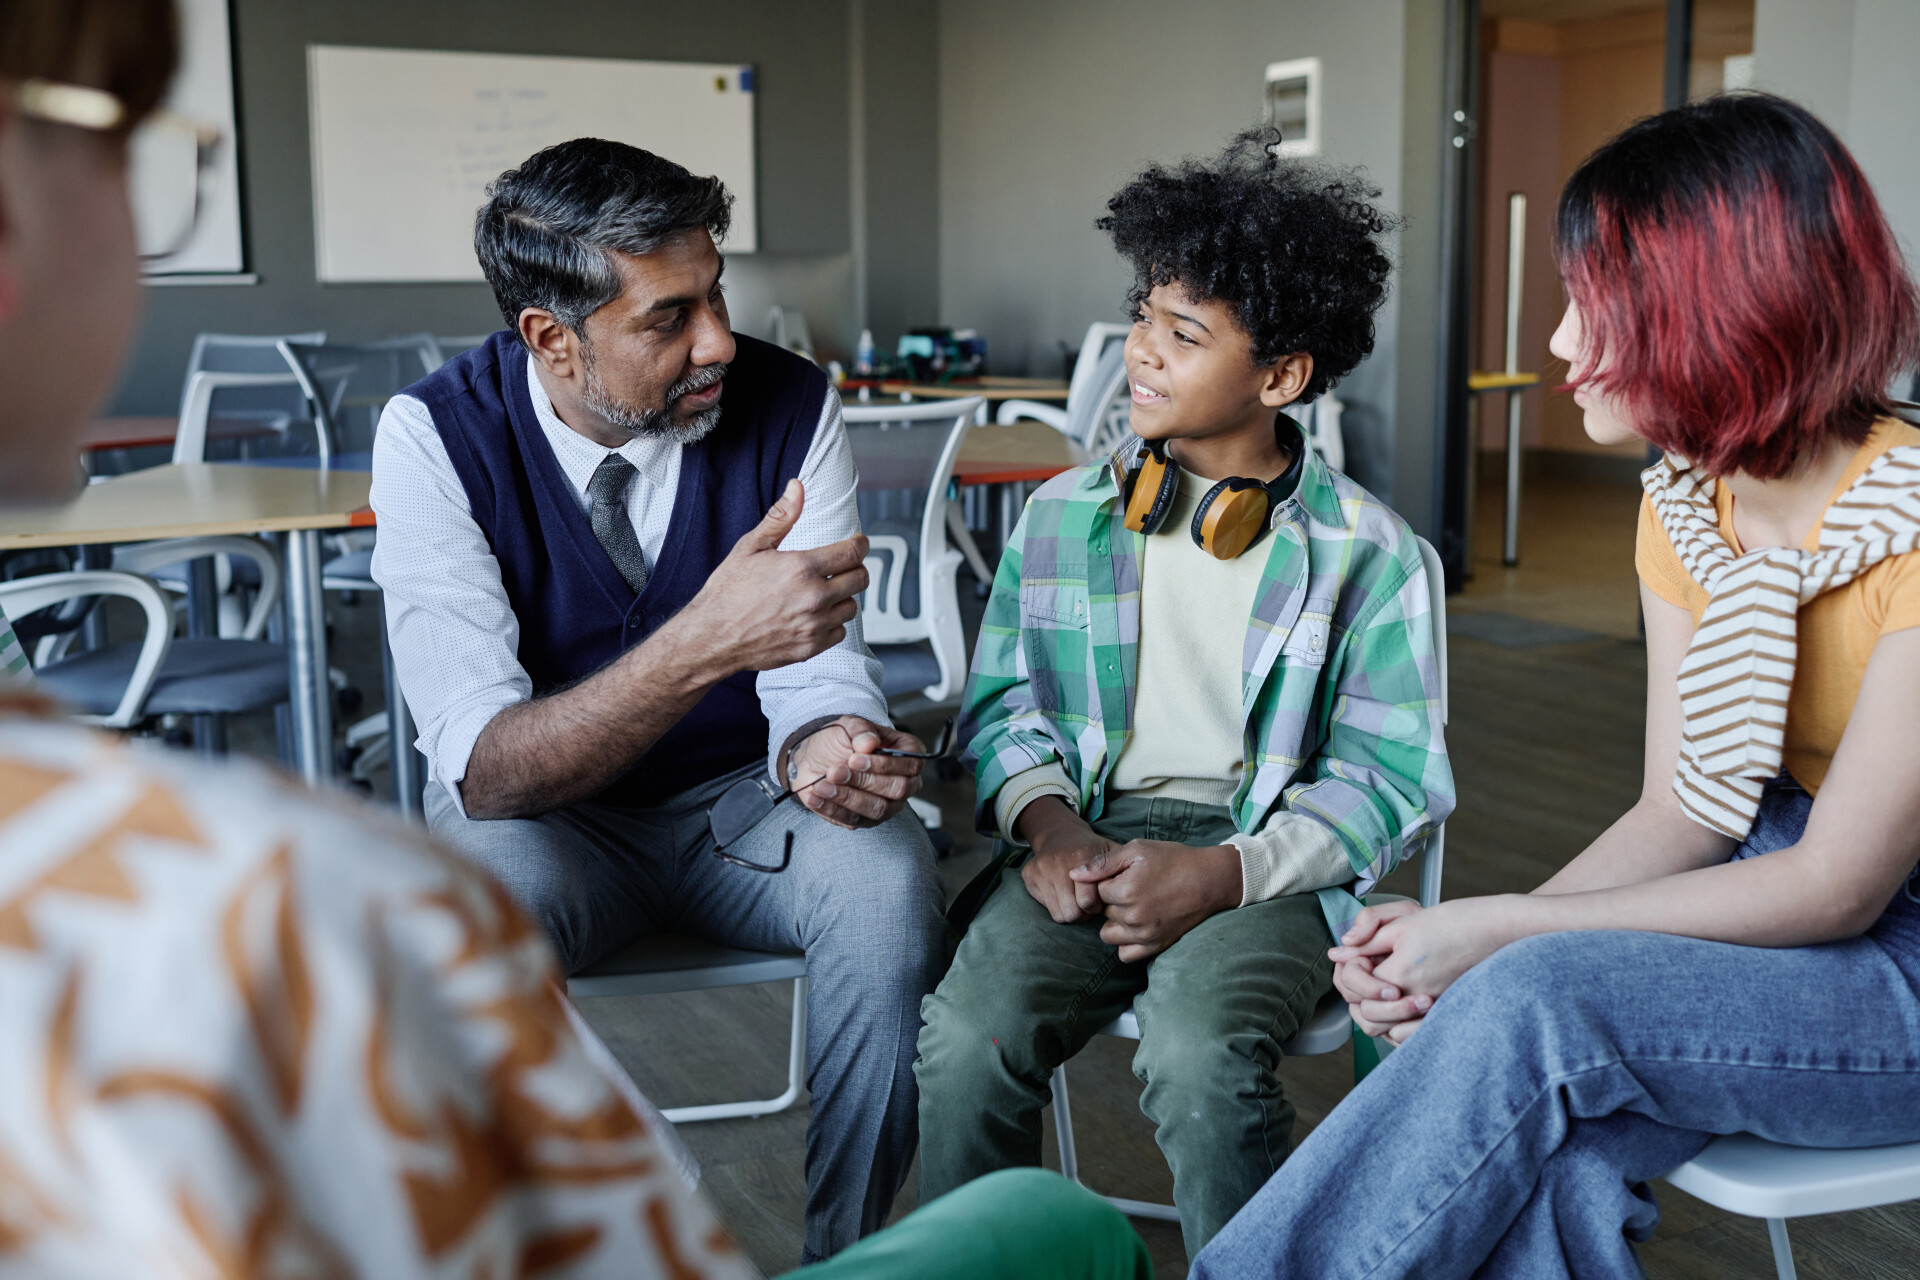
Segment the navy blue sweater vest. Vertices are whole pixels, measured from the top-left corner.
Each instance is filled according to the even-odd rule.
[[[704,441],[684,447],[669,532],[643,591],[636,597],[601,547],[535,416],[528,388],[526,354],[511,332],[504,329],[407,390],[426,405],[498,564],[520,632],[518,657],[538,697],[593,674],[649,635],[692,599],[740,536],[755,525],[801,468],[820,419],[828,381],[819,368],[777,347],[742,336],[726,379],[721,422]],[[769,726],[759,706],[752,672],[740,672],[719,683],[625,774],[592,799],[598,804],[644,808],[765,756]]]

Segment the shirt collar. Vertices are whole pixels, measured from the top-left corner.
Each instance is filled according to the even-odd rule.
[[[533,355],[527,356],[527,375],[530,399],[537,418],[564,473],[577,490],[584,495],[593,474],[609,452],[617,453],[636,468],[643,480],[656,489],[671,487],[676,481],[677,443],[655,438],[638,438],[611,450],[573,430],[559,418],[543,385],[536,374]]]
[[[1303,432],[1303,444],[1309,450],[1300,481],[1292,498],[1279,509],[1284,514],[1288,505],[1297,504],[1309,517],[1330,528],[1343,529],[1348,524],[1329,470],[1321,456],[1305,441]],[[1103,502],[1118,497],[1119,487],[1114,474],[1114,466],[1110,457],[1101,459],[1086,467],[1076,487],[1078,491]],[[1138,438],[1130,434],[1115,452],[1123,457],[1139,444]]]

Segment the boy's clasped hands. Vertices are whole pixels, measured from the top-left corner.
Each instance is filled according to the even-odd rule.
[[[1069,925],[1102,916],[1101,939],[1117,948],[1122,963],[1139,963],[1159,954],[1211,915],[1238,906],[1244,893],[1239,850],[1227,845],[1201,847],[1156,840],[1113,841],[1097,833],[1061,797],[1049,795],[1026,805],[1016,821],[1020,836],[1034,851],[1021,870],[1026,889],[1057,923]]]

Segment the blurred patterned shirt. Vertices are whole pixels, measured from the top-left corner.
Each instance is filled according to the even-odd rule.
[[[32,717],[19,695],[0,701],[0,1276],[69,1277],[309,1276],[516,1277],[555,1268],[570,1276],[731,1277],[755,1273],[681,1175],[670,1136],[645,1117],[602,1046],[569,1017],[545,943],[493,882],[394,822],[304,793],[250,763],[215,766]]]

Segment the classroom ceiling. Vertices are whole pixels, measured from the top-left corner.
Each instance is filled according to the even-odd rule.
[[[1554,24],[1618,16],[1624,14],[1664,9],[1664,4],[1645,0],[1483,0],[1481,10],[1482,18],[1507,18]]]

